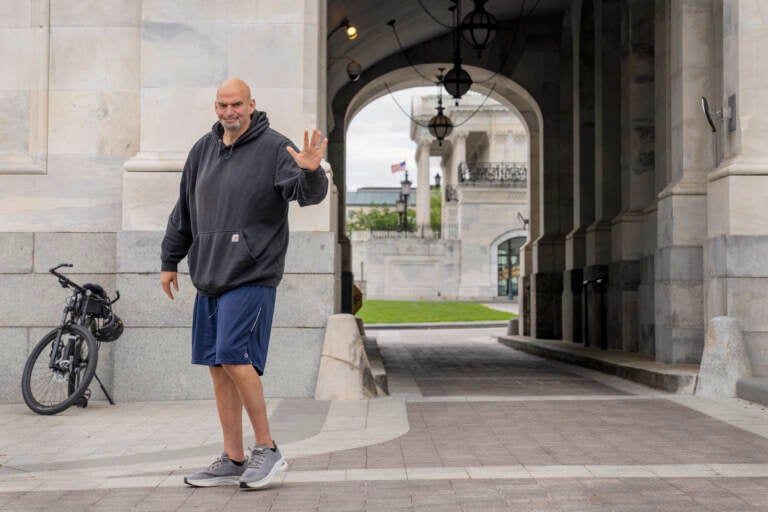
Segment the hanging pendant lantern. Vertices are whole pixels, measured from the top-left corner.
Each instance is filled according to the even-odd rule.
[[[467,43],[476,51],[479,58],[482,57],[482,53],[493,39],[498,29],[498,24],[494,16],[484,9],[484,5],[488,0],[474,0],[475,5],[475,9],[464,18],[461,26],[462,36]]]
[[[461,67],[461,62],[457,60],[455,63],[453,68],[446,73],[443,79],[443,84],[446,90],[451,96],[457,100],[469,91],[474,82],[468,72]]]
[[[436,138],[441,147],[444,139],[452,132],[453,124],[449,117],[444,114],[442,104],[436,108],[438,112],[429,122],[428,127],[430,134]]]
[[[442,146],[443,141],[451,132],[453,128],[453,124],[450,118],[444,114],[444,110],[442,104],[442,88],[444,84],[445,77],[443,73],[444,68],[440,67],[438,77],[437,75],[438,99],[437,114],[431,118],[427,126],[431,135],[437,139],[439,145]]]

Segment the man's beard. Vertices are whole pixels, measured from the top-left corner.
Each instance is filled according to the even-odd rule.
[[[226,121],[222,120],[221,125],[222,123],[223,128],[228,131],[234,131],[238,130],[241,126],[241,123],[239,119],[236,119],[232,121]]]

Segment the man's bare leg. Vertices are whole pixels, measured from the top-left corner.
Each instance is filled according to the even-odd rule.
[[[240,401],[244,405],[253,427],[256,444],[270,447],[274,447],[269,428],[268,420],[261,379],[253,366],[249,364],[243,365],[222,365],[233,382],[239,394]]]
[[[245,460],[243,447],[242,414],[243,403],[235,385],[227,371],[221,367],[209,366],[213,382],[218,412],[222,430],[225,452],[230,459],[238,462]]]

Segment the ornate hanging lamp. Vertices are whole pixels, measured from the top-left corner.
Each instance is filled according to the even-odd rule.
[[[488,0],[474,0],[475,9],[464,18],[461,25],[461,30],[463,38],[476,51],[479,58],[482,58],[482,53],[495,36],[498,29],[498,24],[494,16],[485,10],[484,5]]]
[[[465,94],[468,92],[473,84],[473,80],[467,71],[462,68],[460,59],[456,59],[454,63],[454,67],[446,73],[443,79],[443,84],[447,92],[454,98],[458,100]]]
[[[438,76],[438,99],[437,114],[431,118],[428,124],[428,129],[431,135],[437,139],[439,145],[441,146],[444,139],[452,132],[453,124],[450,118],[444,114],[444,109],[442,103],[442,88],[441,84],[444,82],[443,71],[444,68],[440,68],[440,73]]]
[[[453,38],[454,54],[453,61],[454,67],[446,73],[443,79],[443,84],[446,90],[457,102],[465,94],[469,91],[473,83],[472,79],[468,72],[461,67],[461,28],[459,24],[460,13],[459,10],[460,5],[457,1],[456,4],[450,8],[454,19]]]

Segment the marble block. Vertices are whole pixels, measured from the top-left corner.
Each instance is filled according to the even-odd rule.
[[[139,92],[135,90],[110,91],[106,90],[51,90],[50,97],[49,153],[72,154],[122,156],[126,157],[137,152],[139,147]]]
[[[34,237],[33,233],[0,233],[0,273],[28,273],[32,271],[33,257]]]
[[[65,273],[113,274],[116,270],[115,253],[115,233],[37,233],[35,237],[34,268],[35,273],[45,273],[51,268],[61,263],[71,263],[73,267],[60,270]]]
[[[337,314],[331,316],[328,320],[322,352],[315,391],[315,400],[363,400],[377,396],[375,383],[367,356],[365,352],[363,340],[353,315],[345,314]]]
[[[696,391],[697,395],[716,398],[736,397],[736,386],[739,379],[751,376],[751,369],[740,323],[734,317],[719,316],[711,319],[708,323]]]
[[[140,33],[137,27],[56,27],[51,30],[51,66],[50,77],[52,90],[115,90],[138,89],[140,85]]]
[[[27,328],[0,328],[0,344],[3,348],[3,357],[0,363],[0,403],[16,403],[22,401],[21,388],[21,377],[28,353]]]
[[[50,5],[50,20],[52,25],[81,27],[86,26],[138,26],[141,20],[142,0],[51,0]]]

